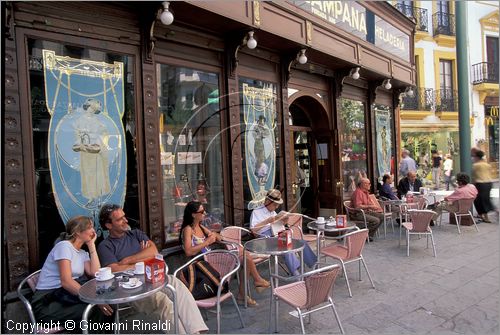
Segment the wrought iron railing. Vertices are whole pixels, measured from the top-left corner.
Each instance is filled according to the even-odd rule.
[[[413,96],[406,95],[402,100],[402,104],[401,109],[404,110],[427,111],[431,110],[434,100],[434,90],[431,88],[415,88]]]
[[[432,15],[433,21],[433,34],[434,36],[438,35],[442,35],[455,36],[455,15],[444,12],[437,12]]]
[[[415,7],[413,9],[413,14],[415,18],[416,22],[416,29],[420,31],[423,31],[428,32],[429,30],[428,13],[427,9],[423,8]]]
[[[472,80],[473,84],[490,83],[499,83],[499,70],[498,63],[488,62],[480,62],[482,63],[472,64]]]
[[[435,107],[436,112],[453,111],[458,111],[458,93],[456,90],[446,89],[442,89],[440,90],[436,90],[435,93],[436,109]]]
[[[413,8],[415,8],[411,5],[409,5],[401,3],[396,3],[395,6],[398,10],[406,16],[411,19],[414,19],[414,12]]]

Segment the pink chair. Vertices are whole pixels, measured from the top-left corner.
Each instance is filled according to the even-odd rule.
[[[287,215],[288,221],[288,225],[292,231],[293,238],[303,240],[307,242],[316,242],[317,238],[316,235],[312,234],[304,234],[302,228],[303,216],[300,214],[295,213],[291,213]]]
[[[371,277],[364,259],[362,255],[362,251],[368,236],[368,229],[362,229],[357,231],[349,233],[344,236],[345,245],[333,245],[325,247],[321,250],[321,254],[339,260],[341,263],[350,297],[352,297],[352,294],[345,266],[346,264],[354,262],[360,262],[363,264],[373,288],[376,288]],[[361,264],[359,264],[359,279],[361,282]]]
[[[425,234],[427,238],[427,249],[428,247],[428,241],[429,235],[431,238],[434,258],[436,254],[435,244],[430,223],[433,217],[436,213],[430,210],[421,210],[409,209],[408,213],[410,217],[410,222],[405,222],[401,224],[406,230],[407,254],[409,258],[409,247],[410,235],[414,234],[419,235]]]
[[[239,257],[230,251],[224,250],[213,250],[202,254],[200,254],[193,258],[174,272],[174,276],[177,277],[178,273],[188,266],[192,263],[202,258],[210,264],[213,268],[219,272],[221,278],[219,286],[217,291],[217,295],[213,297],[196,301],[197,307],[206,309],[216,307],[217,315],[217,334],[220,334],[221,312],[220,304],[226,300],[231,298],[239,316],[242,327],[243,329],[245,327],[239,307],[234,296],[230,290],[226,293],[222,293],[223,286],[225,282],[229,282],[233,274],[237,273],[240,267]]]
[[[27,283],[30,288],[33,294],[35,292],[41,270],[37,270],[21,281],[22,282],[18,285],[17,292],[18,296],[24,305],[28,313],[29,318],[32,325],[33,334],[52,334],[62,332],[66,331],[62,326],[59,328],[41,328],[37,327],[36,319],[30,302],[23,293],[24,289],[23,288]],[[40,324],[37,325],[40,326]]]
[[[350,218],[351,214],[358,212],[362,214],[363,218],[363,221],[355,221],[357,226],[363,229],[364,228],[368,228],[366,216],[365,211],[362,209],[355,208],[351,206],[351,201],[344,201],[344,207],[345,207],[348,220],[352,219]],[[378,228],[376,234],[378,235]],[[370,243],[369,240],[368,238],[368,243]],[[362,227],[359,226],[361,225]]]
[[[335,264],[308,272],[300,276],[302,280],[289,284],[277,287],[273,291],[273,301],[275,309],[275,332],[278,331],[279,300],[283,301],[297,310],[301,326],[302,334],[306,334],[304,326],[303,317],[308,316],[310,322],[310,314],[325,308],[331,307],[342,334],[344,334],[344,330],[342,326],[333,301],[331,297],[334,283],[337,276],[340,271],[339,265]],[[272,307],[271,305],[271,320],[272,318]],[[323,305],[320,307],[316,306]]]
[[[471,212],[471,209],[474,202],[475,198],[471,198],[469,199],[460,199],[455,201],[454,204],[457,204],[458,209],[456,212],[452,211],[449,211],[450,215],[452,214],[455,216],[455,220],[459,234],[461,234],[460,227],[461,221],[461,217],[465,216],[469,216],[471,219],[475,227],[477,232],[479,232],[479,230]],[[441,213],[440,219],[440,223],[441,225],[442,215]]]

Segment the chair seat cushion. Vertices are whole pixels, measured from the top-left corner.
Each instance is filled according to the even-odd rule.
[[[274,295],[278,296],[282,300],[288,304],[294,307],[298,307],[300,308],[305,305],[307,301],[307,297],[305,283],[304,281],[297,282],[281,286],[274,289]]]
[[[403,222],[402,225],[411,232],[413,231],[413,226],[412,222]],[[426,233],[431,232],[431,228],[429,227],[428,226],[425,232],[414,232],[417,233]]]
[[[216,306],[217,302],[217,296],[216,296],[200,300],[196,300],[196,303],[199,308],[210,308]],[[220,302],[222,302],[231,297],[232,295],[231,291],[226,293],[222,294],[221,293]]]
[[[344,260],[347,259],[348,251],[347,247],[346,247],[342,245],[333,245],[323,248],[322,247],[321,253],[325,255],[330,257]]]

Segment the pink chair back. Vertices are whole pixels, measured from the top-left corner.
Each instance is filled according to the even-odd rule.
[[[473,198],[469,198],[471,199],[459,199],[457,200],[458,204],[458,210],[457,214],[468,214],[471,208],[475,199]]]
[[[426,209],[428,204],[427,199],[423,197],[418,197],[417,200],[417,209],[422,210]]]
[[[220,233],[220,234],[224,239],[226,241],[241,244],[241,231],[238,227],[232,226],[228,226],[230,227],[225,227]]]
[[[412,232],[419,233],[424,233],[428,232],[428,229],[431,221],[435,213],[434,211],[426,210],[409,210],[409,213],[411,221],[413,227]]]
[[[213,268],[219,272],[221,279],[227,274],[233,270],[238,266],[238,258],[233,254],[227,251],[219,251],[205,254],[204,258]]]
[[[347,255],[346,260],[357,258],[361,256],[369,232],[368,229],[362,229],[346,235],[346,244],[348,251]]]
[[[310,308],[327,301],[336,278],[340,271],[341,267],[337,267],[330,270],[311,275],[304,278],[305,283],[306,287],[307,295],[306,305],[300,308]]]
[[[350,218],[350,214],[352,213],[353,208],[351,206],[351,201],[344,201],[344,203],[343,203],[346,210],[347,217]]]
[[[295,226],[302,227],[303,218],[302,215],[295,213],[291,213],[286,216],[288,220],[288,224],[290,227]]]

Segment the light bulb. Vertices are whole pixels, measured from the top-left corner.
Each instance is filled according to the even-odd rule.
[[[392,84],[390,83],[390,79],[387,79],[385,84],[384,87],[386,90],[390,90],[392,88]]]
[[[360,78],[359,69],[361,68],[357,67],[354,69],[353,69],[354,71],[351,76],[352,79],[356,80]]]
[[[410,97],[413,97],[414,96],[414,92],[412,88],[410,87],[407,91],[407,95]]]
[[[257,46],[257,41],[254,39],[253,34],[254,36],[254,31],[249,31],[251,32],[248,32],[249,37],[247,41],[247,47],[250,49],[255,49]]]
[[[303,49],[300,52],[300,56],[298,57],[298,61],[300,64],[304,64],[308,62],[307,61],[308,59],[306,55],[305,57],[305,51],[307,50]]]
[[[172,24],[174,20],[174,16],[173,15],[169,10],[169,3],[168,1],[164,1],[163,4],[164,9],[160,16],[160,19],[163,25],[168,25]]]

